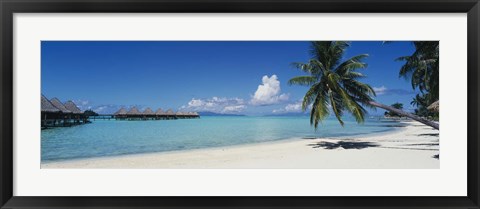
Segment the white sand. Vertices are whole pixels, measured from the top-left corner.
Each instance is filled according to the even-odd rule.
[[[439,131],[416,122],[403,122],[408,125],[400,130],[371,136],[312,139],[296,139],[273,142],[227,147],[174,152],[130,155],[87,159],[47,163],[42,163],[41,168],[168,168],[295,168],[346,168],[394,168],[398,169],[411,168],[440,168],[439,159],[433,157],[439,154]]]

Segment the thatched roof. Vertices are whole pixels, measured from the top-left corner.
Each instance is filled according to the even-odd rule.
[[[155,113],[150,109],[152,108],[147,107],[149,108],[147,108],[143,111],[143,115],[155,115]]]
[[[132,107],[127,113],[127,115],[141,115],[141,111],[140,113],[139,111],[136,107]]]
[[[166,112],[162,112],[164,111],[160,108],[159,107],[155,113],[157,115],[164,115],[165,113]]]
[[[172,109],[168,109],[166,113],[164,114],[167,115],[175,115],[175,114]]]
[[[182,116],[186,114],[183,112],[177,111],[175,114],[179,116]]]
[[[64,113],[72,113],[72,111],[68,110],[58,98],[52,98],[50,101],[53,106],[60,110]]]
[[[79,114],[83,113],[74,102],[69,100],[70,101],[68,101],[64,104],[65,108],[75,114]]]
[[[127,114],[127,110],[126,109],[122,107],[123,108],[120,108],[116,113],[115,111],[114,115],[126,115]]]
[[[439,112],[439,101],[435,101],[437,102],[434,102],[430,105],[427,107],[427,109],[432,111]]]
[[[60,110],[53,105],[44,95],[41,95],[41,112],[61,112],[61,110]]]

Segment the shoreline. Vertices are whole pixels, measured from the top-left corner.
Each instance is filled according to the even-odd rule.
[[[129,168],[227,168],[345,168],[439,168],[439,160],[433,157],[439,154],[438,135],[438,130],[434,130],[417,122],[409,121],[401,121],[400,123],[405,127],[396,127],[392,130],[383,132],[356,135],[321,138],[291,138],[266,142],[243,144],[221,147],[204,148],[188,150],[179,150],[163,152],[145,153],[66,160],[47,162],[41,162],[41,169],[82,168],[114,168],[118,169]],[[355,163],[346,163],[341,161],[355,160]],[[386,159],[394,157],[390,162]]]
[[[363,138],[368,137],[387,135],[395,133],[401,131],[404,127],[393,127],[392,130],[383,131],[379,131],[371,133],[356,134],[340,136],[320,137],[293,137],[289,138],[277,139],[269,141],[263,141],[246,143],[229,145],[212,147],[208,147],[187,149],[172,150],[164,151],[152,152],[138,153],[124,154],[105,156],[100,156],[80,158],[53,160],[42,162],[42,164],[60,163],[67,162],[71,162],[87,160],[115,158],[124,157],[134,156],[163,154],[180,153],[196,151],[205,150],[203,151],[216,150],[230,148],[237,148],[248,147],[256,145],[263,145],[274,144],[291,141],[293,141],[323,139],[335,140],[347,137]],[[400,121],[399,124],[400,124],[404,121]]]

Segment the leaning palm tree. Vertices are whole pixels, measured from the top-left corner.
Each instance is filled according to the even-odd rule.
[[[339,41],[320,41],[316,42],[312,42],[310,51],[312,58],[306,63],[292,63],[296,67],[309,75],[295,77],[289,80],[289,85],[301,85],[310,87],[303,99],[302,106],[303,111],[306,111],[307,107],[312,105],[310,116],[310,122],[316,129],[319,123],[328,117],[331,109],[339,122],[343,126],[342,116],[345,111],[350,112],[355,118],[358,123],[363,123],[365,114],[368,113],[364,107],[374,108],[378,107],[418,121],[437,129],[439,128],[437,124],[414,115],[392,107],[375,102],[372,97],[376,95],[372,87],[359,81],[364,75],[357,70],[366,68],[367,64],[361,61],[369,55],[365,54],[354,56],[342,62],[343,55],[349,46],[349,42]]]
[[[423,94],[427,94],[426,98],[429,105],[439,99],[439,41],[414,41],[413,43],[415,50],[413,54],[409,56],[400,57],[395,60],[399,61],[403,61],[404,65],[400,68],[399,76],[407,79],[410,78],[411,80],[412,88],[414,89],[418,88]]]

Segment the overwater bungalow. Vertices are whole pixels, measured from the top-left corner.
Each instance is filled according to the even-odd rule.
[[[160,108],[158,108],[155,113],[155,116],[156,120],[160,120],[165,119],[165,112]]]
[[[72,112],[72,116],[73,122],[74,124],[87,123],[87,117],[85,117],[84,112],[80,110],[76,104],[73,101],[69,100],[64,105],[66,109]]]
[[[180,111],[176,113],[177,118],[182,119],[186,119],[199,118],[199,117],[198,113],[194,112],[180,112]]]
[[[62,126],[71,126],[72,112],[73,111],[68,110],[61,101],[57,98],[52,98],[50,101],[53,106],[61,111],[63,114],[59,117],[57,119],[58,124]]]
[[[150,109],[152,108],[147,107],[143,112],[143,114],[142,112],[143,118],[144,120],[151,119],[155,119],[155,113]]]
[[[167,120],[168,119],[177,119],[175,112],[174,113],[172,109],[168,109],[165,114]]]
[[[198,113],[196,112],[191,112],[187,113],[190,114],[188,115],[194,118],[199,118],[200,117]]]
[[[199,118],[199,117],[198,113],[194,112],[180,112],[180,111],[175,113],[172,109],[170,109],[165,112],[160,108],[158,108],[154,113],[151,108],[147,108],[142,112],[139,111],[136,107],[132,107],[128,112],[123,108],[119,109],[118,111],[113,114],[114,118],[118,120],[167,120],[195,118]]]
[[[64,104],[57,98],[53,98],[49,101],[42,93],[41,98],[41,125],[42,129],[49,127],[64,127],[78,124],[87,123],[88,121],[81,110],[71,101]]]
[[[50,126],[55,126],[57,118],[60,118],[62,113],[61,110],[60,110],[53,105],[42,93],[41,98],[41,126],[42,128]]]
[[[179,119],[183,119],[184,117],[184,113],[179,111],[178,110],[175,114],[175,116]]]
[[[142,118],[142,114],[136,107],[132,107],[126,114],[126,119],[129,120],[140,120]]]
[[[186,119],[199,118],[199,114],[195,112],[183,112],[179,111],[175,113],[176,118],[181,119]]]
[[[135,107],[134,107],[130,108],[130,109],[127,113],[127,115],[131,116],[136,115],[141,115],[140,111]]]
[[[117,119],[123,120],[127,118],[127,111],[126,109],[122,107],[123,108],[121,108],[116,112],[114,114],[114,118]]]
[[[64,105],[59,99],[55,97],[55,98],[50,99],[51,104],[65,114],[68,114],[73,113],[71,111],[67,109]]]

